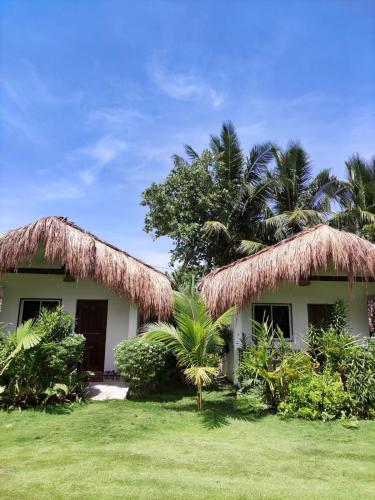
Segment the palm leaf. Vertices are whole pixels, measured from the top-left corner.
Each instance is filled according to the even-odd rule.
[[[41,342],[42,336],[37,332],[33,326],[33,319],[29,319],[24,323],[19,326],[16,331],[16,335],[17,349],[20,350],[27,350],[35,346]]]
[[[250,255],[264,248],[266,245],[263,244],[259,242],[248,240],[242,240],[239,245],[238,248],[239,252],[245,255]]]
[[[214,235],[215,236],[223,236],[227,239],[231,239],[231,236],[227,227],[222,223],[218,221],[206,221],[203,226],[203,232],[205,235],[210,237]]]

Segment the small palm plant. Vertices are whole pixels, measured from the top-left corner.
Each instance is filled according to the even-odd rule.
[[[213,361],[214,355],[224,342],[220,334],[223,328],[229,325],[235,313],[235,308],[229,309],[217,319],[213,320],[204,301],[193,284],[185,287],[174,293],[175,324],[160,322],[148,324],[142,337],[149,342],[154,341],[163,342],[176,357],[179,366],[183,367],[185,378],[197,388],[197,408],[199,412],[203,409],[203,388],[211,383],[217,373],[217,367]]]
[[[20,351],[24,350],[25,351],[39,344],[43,337],[35,330],[33,319],[29,319],[18,327],[14,335],[15,346],[13,350],[9,355],[5,361],[4,366],[0,367],[0,375],[3,375],[9,366],[12,361]]]

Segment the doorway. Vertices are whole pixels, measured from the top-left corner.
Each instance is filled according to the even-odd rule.
[[[107,300],[78,300],[76,314],[76,332],[84,335],[86,339],[82,369],[97,372],[104,372],[105,351],[108,302]]]

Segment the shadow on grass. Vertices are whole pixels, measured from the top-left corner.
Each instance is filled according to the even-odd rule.
[[[204,427],[208,429],[214,429],[229,425],[231,420],[253,422],[265,417],[269,412],[253,408],[247,400],[236,399],[236,391],[231,387],[227,386],[211,391],[204,391],[204,409],[199,415]],[[178,398],[176,395],[170,399],[162,398],[163,395],[158,395],[157,401],[177,404],[166,404],[163,408],[177,412],[182,412],[197,413],[196,396],[193,388],[189,390],[185,387]],[[188,395],[189,399],[177,403],[177,401],[187,397]],[[148,402],[151,399],[147,398]]]
[[[43,413],[51,415],[67,415],[73,412],[76,406],[75,402],[66,401],[68,402],[61,402],[48,404],[41,406],[37,406],[33,408],[34,412]],[[85,400],[83,398],[79,404],[85,404],[89,403]]]
[[[229,425],[230,421],[233,420],[250,422],[254,422],[262,418],[268,414],[264,411],[255,410],[249,406],[246,402],[236,400],[234,396],[228,396],[225,400],[219,401],[207,401],[204,406],[204,410],[201,415],[203,426],[209,429],[214,429]]]
[[[151,391],[140,395],[136,394],[131,394],[127,397],[135,402],[147,402],[168,403],[177,402],[187,397],[195,397],[195,391],[191,387],[181,384],[174,384],[172,385],[168,385],[158,389],[158,391]]]
[[[204,391],[204,409],[199,415],[203,426],[208,429],[214,429],[229,425],[231,420],[254,422],[268,415],[267,411],[252,407],[248,400],[244,399],[237,399],[235,390],[232,385],[220,384]],[[158,392],[150,392],[140,395],[131,395],[130,399],[135,402],[146,403],[161,403],[164,409],[176,412],[197,414],[196,393],[194,387],[181,384],[177,385],[176,384],[159,388]]]

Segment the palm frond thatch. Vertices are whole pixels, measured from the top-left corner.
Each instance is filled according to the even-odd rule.
[[[248,304],[252,297],[257,297],[264,290],[268,288],[274,288],[281,282],[288,282],[297,283],[301,279],[307,279],[312,272],[327,269],[329,265],[333,265],[335,270],[347,272],[350,284],[354,282],[357,276],[366,279],[375,278],[375,245],[353,234],[335,229],[325,224],[321,224],[312,228],[308,228],[297,234],[277,244],[259,251],[255,254],[236,261],[214,271],[205,277],[200,284],[201,292],[213,315],[217,316],[230,307],[234,306],[241,308]]]
[[[165,275],[150,266],[91,234],[63,217],[49,216],[38,220],[31,224],[8,232],[0,237],[0,275],[15,269],[23,263],[30,261],[37,253],[39,249],[43,247],[44,257],[48,262],[60,262],[65,268],[66,272],[76,277],[92,279],[110,288],[119,295],[125,295],[136,304],[145,316],[155,316],[161,319],[168,319],[172,311],[172,290],[170,282]]]

